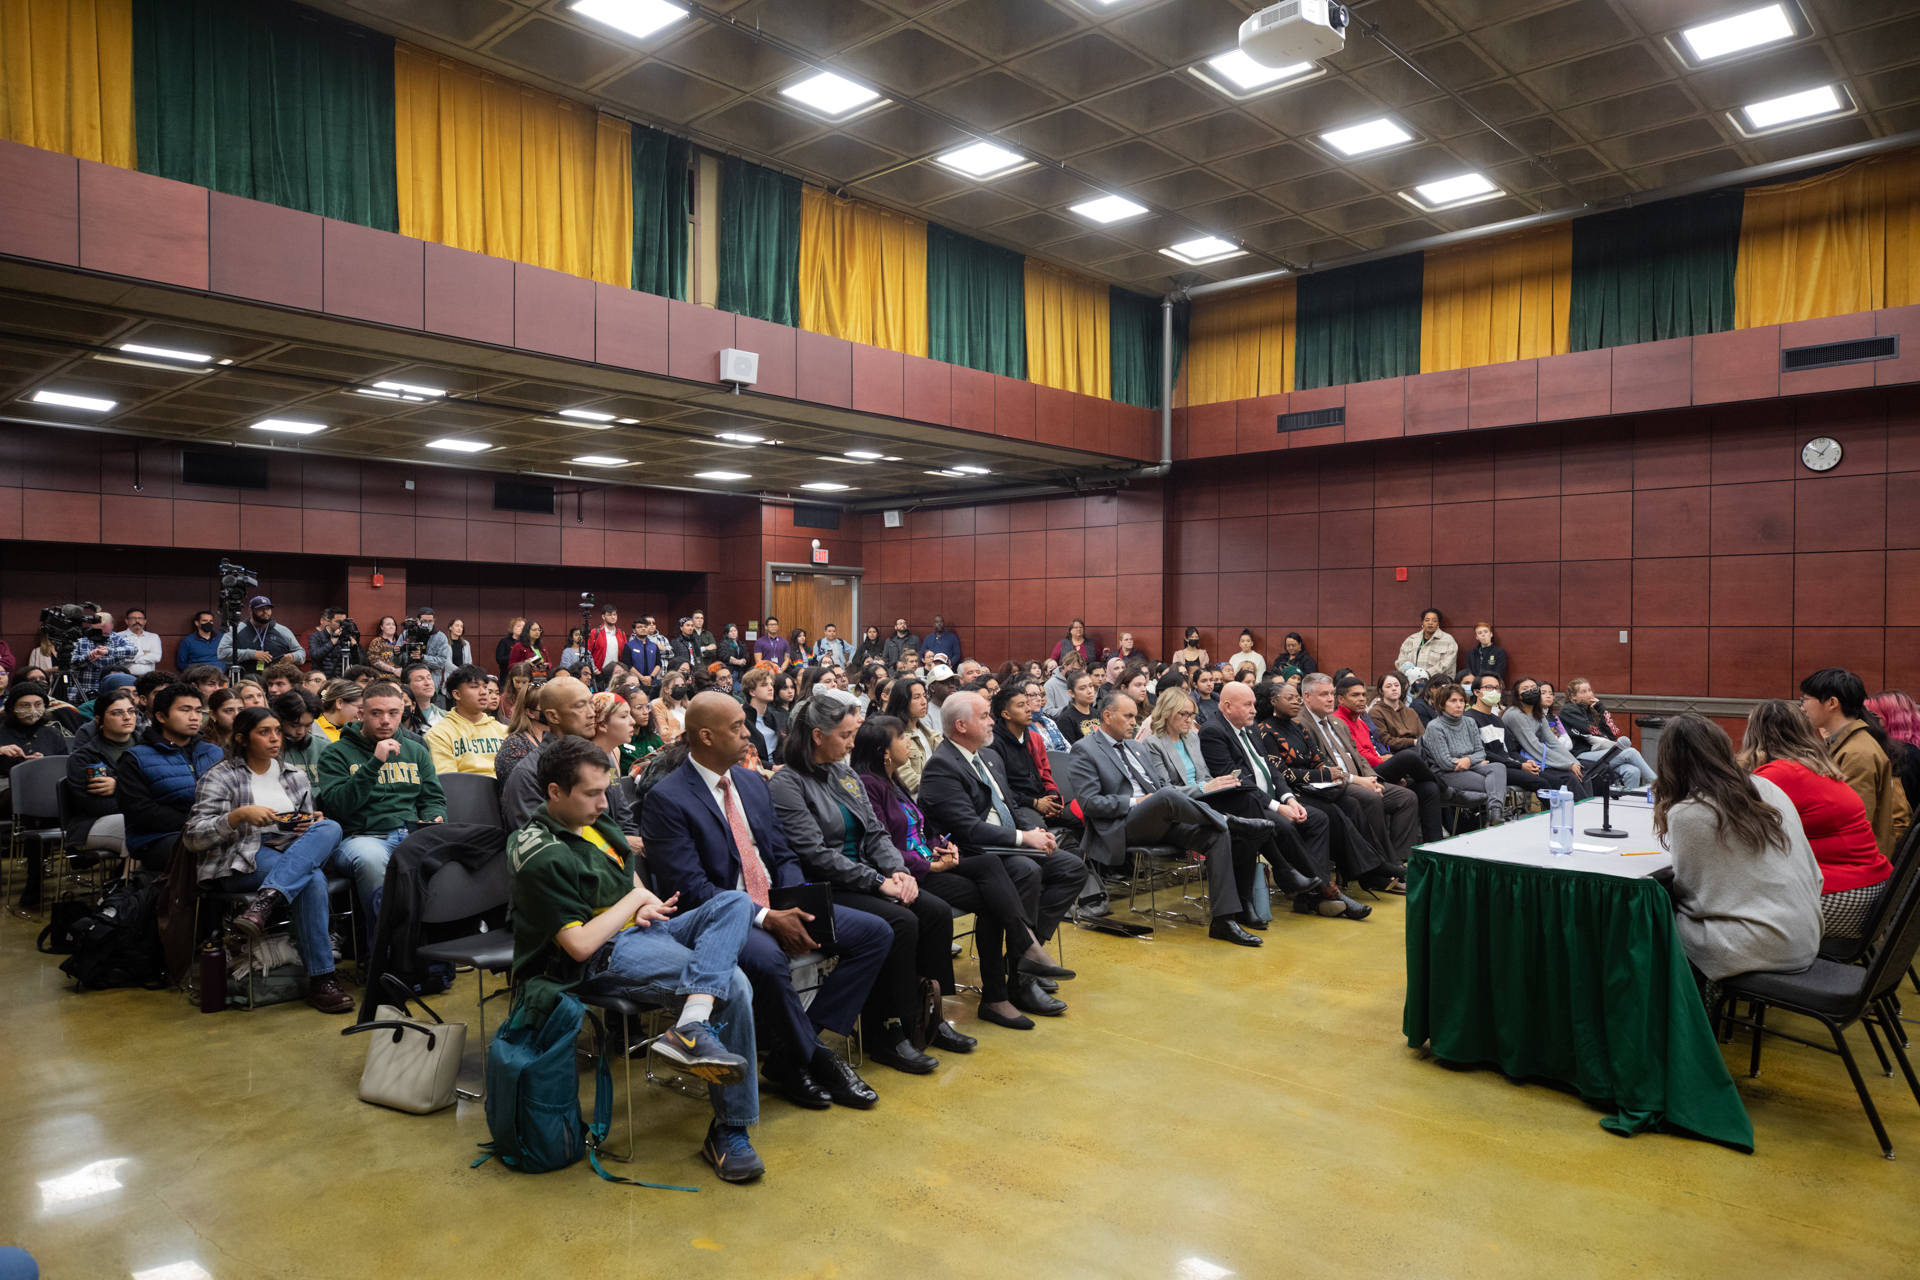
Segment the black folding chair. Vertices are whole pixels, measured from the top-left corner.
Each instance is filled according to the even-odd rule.
[[[445,798],[448,822],[484,825],[497,828],[502,826],[498,782],[489,775],[450,772],[437,775]]]
[[[459,862],[448,862],[431,877],[425,888],[419,919],[423,925],[441,924],[488,915],[509,906],[511,889],[511,866],[504,853],[472,871]],[[479,1038],[482,1084],[480,1092],[457,1088],[460,1096],[479,1101],[484,1098],[484,1065],[486,1056],[485,1003],[511,991],[504,985],[489,996],[484,989],[484,974],[505,975],[512,969],[513,933],[509,926],[419,946],[417,954],[424,961],[470,966],[475,971],[479,1013]]]

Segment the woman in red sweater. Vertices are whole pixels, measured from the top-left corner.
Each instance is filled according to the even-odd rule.
[[[1854,938],[1861,936],[1865,921],[1886,890],[1893,868],[1880,853],[1862,801],[1833,765],[1823,742],[1797,706],[1779,699],[1760,703],[1750,715],[1743,742],[1741,765],[1779,786],[1791,798],[1823,874],[1822,917],[1824,936]]]

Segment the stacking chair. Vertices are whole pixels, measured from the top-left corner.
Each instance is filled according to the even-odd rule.
[[[222,929],[252,901],[258,890],[229,892],[200,888],[194,899],[194,945],[197,950],[206,940],[210,928],[202,924],[209,907],[216,913]],[[347,937],[356,968],[360,965],[353,883],[350,878],[328,875],[327,886],[330,904],[346,901],[346,909],[331,909],[331,916],[348,920],[343,936]],[[190,1004],[199,1004],[199,965],[190,965],[182,988]],[[269,927],[277,931],[289,927],[291,920],[291,904],[287,903],[268,921]],[[247,1011],[255,1010],[254,969],[247,969]]]
[[[40,876],[44,883],[49,851],[63,847],[63,829],[58,820],[60,809],[59,793],[68,762],[64,755],[20,762],[9,774],[14,818],[8,859],[22,861],[22,888],[27,888],[31,864],[26,862],[26,847],[30,842],[41,857]],[[11,875],[10,870],[4,887],[0,887],[0,900],[11,901]],[[40,907],[32,918],[38,919],[48,898],[41,883]]]
[[[502,826],[498,782],[486,775],[450,772],[437,775],[446,801],[447,822],[483,825],[498,828]]]
[[[420,914],[421,924],[442,924],[490,914],[510,905],[511,873],[509,859],[504,853],[473,872],[459,862],[449,862],[434,873],[426,885]],[[489,996],[484,989],[484,974],[504,975],[510,971],[513,957],[513,934],[510,927],[482,931],[456,939],[422,945],[416,953],[424,961],[471,966],[475,972],[479,1014],[479,1042],[483,1080],[487,1040],[485,1028],[485,1003],[511,990],[504,985]],[[484,1098],[484,1082],[480,1093],[457,1088],[459,1095],[476,1101]],[[473,774],[477,781],[491,781]]]

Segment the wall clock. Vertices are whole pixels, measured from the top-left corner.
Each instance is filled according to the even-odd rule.
[[[1807,442],[1801,453],[1802,462],[1809,469],[1816,472],[1822,472],[1830,470],[1840,462],[1842,457],[1842,446],[1835,440],[1829,437],[1820,437]]]

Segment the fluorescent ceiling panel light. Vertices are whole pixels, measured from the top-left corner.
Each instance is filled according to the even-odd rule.
[[[1108,224],[1147,212],[1146,206],[1117,195],[1109,195],[1071,207],[1071,212],[1099,223]]]
[[[1202,265],[1243,255],[1246,251],[1219,237],[1202,237],[1197,239],[1173,245],[1160,250],[1161,253],[1191,265]]]
[[[615,415],[579,409],[563,409],[558,411],[559,415],[563,417],[598,423],[608,423],[614,421]]]
[[[781,89],[782,95],[792,98],[819,114],[831,119],[840,118],[860,108],[876,103],[881,96],[874,91],[830,72],[823,71],[805,80]]]
[[[571,459],[572,462],[582,464],[608,467],[628,465],[628,459],[601,455],[582,455]]]
[[[965,473],[957,470],[947,469],[940,470],[926,470],[924,474],[953,478],[963,478]]]
[[[695,473],[695,478],[713,481],[729,482],[746,480],[751,478],[750,474],[717,470]]]
[[[745,444],[749,445],[763,443],[765,438],[758,435],[734,432],[726,432],[717,434],[717,439],[738,444]]]
[[[981,179],[999,175],[1026,164],[1026,159],[1019,154],[985,141],[981,141],[936,157],[938,163],[972,178]]]
[[[215,359],[211,355],[136,344],[124,343],[119,345],[120,350],[130,353],[180,361],[195,364],[209,364]]]
[[[829,482],[813,482],[804,484],[800,487],[807,490],[826,492],[846,491],[851,487],[845,484]]]
[[[399,400],[404,399],[399,392],[383,390],[371,388],[356,388],[355,393],[365,396],[393,400]],[[420,397],[412,397],[416,401],[420,401]]]
[[[987,475],[992,474],[990,470],[982,467],[965,465],[955,465],[952,469],[962,473],[974,475]]]
[[[115,364],[172,372],[204,375],[215,371],[211,365],[197,367],[151,359],[97,352],[93,354],[92,359]]]
[[[481,442],[452,438],[444,438],[427,442],[425,447],[460,453],[477,453],[491,449],[491,445]]]
[[[373,386],[380,389],[417,397],[442,397],[447,394],[445,390],[391,381],[376,381]]]
[[[266,419],[252,424],[252,429],[265,432],[306,436],[326,430],[324,424],[277,419]]]
[[[1375,120],[1322,134],[1320,139],[1342,154],[1351,157],[1412,141],[1412,135],[1390,119],[1381,118]]]
[[[894,456],[886,456],[883,460],[890,462],[900,462],[904,460],[900,457]]]
[[[1215,71],[1239,90],[1255,90],[1303,76],[1314,69],[1313,62],[1303,62],[1276,68],[1257,62],[1241,50],[1236,49],[1225,54],[1207,60],[1205,65]]]
[[[863,451],[847,451],[844,456],[850,459],[866,461],[877,461],[882,459],[885,455],[879,452]]]
[[[1480,173],[1471,173],[1420,185],[1402,194],[1419,207],[1436,210],[1474,203],[1501,194],[1500,189]]]
[[[873,465],[870,461],[843,456],[820,455],[816,460],[847,465]]]
[[[1755,130],[1768,129],[1812,117],[1830,115],[1844,110],[1846,106],[1831,84],[1749,105],[1741,110],[1749,127]]]
[[[572,6],[574,12],[637,38],[644,39],[686,17],[687,9],[666,0],[575,0]]]
[[[1794,29],[1782,5],[1774,4],[1683,30],[1681,34],[1694,58],[1702,62],[1793,37]]]
[[[639,425],[639,420],[631,418],[619,418],[615,420],[618,424],[625,425]]]
[[[116,407],[117,402],[112,400],[43,390],[35,393],[32,398],[33,402],[98,412],[110,411]]]

